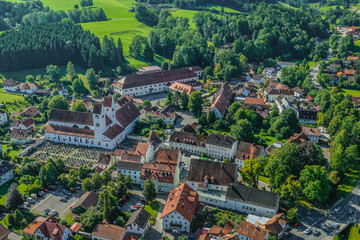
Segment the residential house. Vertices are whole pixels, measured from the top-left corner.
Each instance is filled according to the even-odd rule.
[[[210,190],[226,192],[229,184],[236,183],[237,177],[237,168],[236,164],[232,163],[227,163],[196,159],[191,159],[188,177],[187,184],[191,187],[196,191],[204,191]],[[210,202],[203,198],[200,192],[200,201],[205,202]]]
[[[211,133],[206,140],[205,148],[206,150],[206,154],[212,157],[220,159],[224,159],[226,158],[231,159],[235,157],[238,145],[238,141],[237,141],[233,138],[230,136],[220,134],[216,133]]]
[[[117,170],[118,174],[121,173],[125,176],[130,175],[131,179],[133,180],[134,184],[141,184],[141,174],[143,166],[143,163],[141,163],[140,159],[135,160],[134,158],[131,160],[122,160],[118,162],[117,163]],[[141,157],[138,155],[131,155],[137,157],[135,156]]]
[[[277,64],[279,66],[282,68],[287,67],[292,67],[296,66],[296,62],[292,62],[278,61]]]
[[[19,88],[21,93],[30,94],[34,94],[37,88],[36,84],[34,83],[20,83]]]
[[[174,124],[177,116],[176,117],[176,113],[174,113],[163,111],[153,111],[149,112],[145,112],[145,116],[150,115],[151,115],[152,119],[154,120],[159,119],[159,118],[163,120],[164,124],[166,124],[170,123],[172,125]]]
[[[260,157],[260,156],[265,157],[266,157],[266,155],[265,150],[263,146],[257,145],[250,143],[240,141],[235,160],[235,164],[239,167],[238,168],[242,169],[244,165],[244,162],[249,159],[254,159]]]
[[[13,166],[11,165],[9,161],[1,160],[0,161],[0,186],[1,186],[7,182],[13,179]]]
[[[39,217],[36,219],[31,223],[22,231],[22,235],[32,237],[30,238],[49,240],[65,240],[70,238],[71,233],[70,229],[63,225],[59,224],[58,220],[53,216],[51,216],[47,218],[41,217]]]
[[[35,121],[33,119],[29,118],[26,119],[22,121],[16,120],[15,120],[12,122],[11,127],[12,130],[19,130],[30,131],[34,129],[35,129]]]
[[[68,94],[68,92],[66,88],[62,85],[51,85],[49,91],[50,89],[51,95],[52,97],[53,90],[57,89],[59,93],[59,95],[66,97]],[[86,102],[86,100],[83,101]]]
[[[300,98],[300,97],[304,97],[304,96],[306,93],[304,90],[298,87],[295,87],[292,89],[294,93],[294,96]]]
[[[230,104],[233,94],[233,92],[229,85],[226,83],[224,83],[222,87],[216,93],[214,97],[215,100],[210,108],[210,110],[214,111],[217,118],[223,118],[227,109]]]
[[[33,141],[33,138],[32,131],[16,130],[12,130],[10,134],[10,138],[11,142],[15,143],[19,145],[22,145],[27,144]]]
[[[235,234],[230,234],[230,232],[234,229],[235,225],[233,221],[229,220],[224,227],[219,227],[221,226],[214,225],[205,233],[201,235],[199,239],[205,239],[224,240],[228,239],[228,240],[232,239],[233,240],[238,239]]]
[[[354,56],[348,56],[347,59],[348,60],[352,62],[356,62],[359,58],[360,57]]]
[[[245,221],[241,221],[237,227],[237,229],[236,231],[240,240],[267,240],[269,239],[270,231],[266,229],[264,229],[258,226],[251,223],[249,223]]]
[[[157,163],[144,163],[143,166],[141,174],[141,187],[143,188],[145,183],[147,179],[151,179],[154,182],[156,189],[157,192],[170,192],[170,190],[178,186],[179,184],[179,169],[177,166],[165,164]]]
[[[250,74],[246,76],[246,81],[250,81],[255,83],[258,84],[264,84],[265,82],[265,78],[257,74]]]
[[[352,102],[354,103],[355,109],[360,109],[360,97],[352,97]]]
[[[299,145],[300,144],[307,141],[312,141],[304,134],[306,133],[302,133],[298,134],[296,133],[292,136],[291,136],[287,143],[295,143]]]
[[[19,87],[19,82],[11,79],[4,79],[2,83],[3,87],[6,91],[13,92],[18,91]]]
[[[198,75],[193,71],[189,68],[180,68],[178,69],[169,70],[165,71],[155,72],[144,74],[137,74],[126,76],[122,78],[117,80],[112,86],[115,92],[119,92],[123,95],[137,96],[141,96],[161,92],[165,92],[169,89],[169,85],[170,85],[174,82],[181,82],[198,81],[199,79]]]
[[[300,125],[301,124],[311,124],[316,125],[318,111],[316,110],[308,110],[302,109],[304,110],[299,110],[298,115]]]
[[[116,225],[105,223],[100,223],[102,224],[97,224],[93,230],[92,234],[92,240],[120,240],[124,239],[126,233],[126,229],[122,227]]]
[[[61,143],[79,145],[109,149],[114,149],[133,129],[136,123],[140,118],[140,112],[132,102],[129,102],[122,106],[114,103],[112,96],[106,96],[102,103],[96,103],[92,113],[70,111],[66,110],[54,109],[51,110],[45,133],[46,140]]]
[[[189,233],[191,230],[191,224],[194,218],[195,212],[199,199],[199,196],[188,184],[184,183],[183,184],[171,190],[161,215],[162,223],[164,230],[170,230],[177,233],[181,232],[185,232]]]
[[[244,102],[245,106],[251,106],[258,105],[262,106],[265,105],[265,100],[263,98],[259,98],[245,97]]]
[[[183,83],[179,82],[176,82],[172,83],[169,87],[170,90],[175,91],[182,93],[184,92],[189,95],[193,92],[198,91],[200,91],[202,87],[201,83],[197,81],[190,81],[188,82]]]
[[[319,138],[321,135],[320,129],[318,128],[311,128],[303,126],[301,127],[302,129],[302,133],[303,133],[309,138],[311,142],[316,143],[320,142],[319,141]]]
[[[95,164],[94,167],[94,171],[98,173],[102,174],[103,171],[111,167],[114,163],[113,159],[112,161],[112,156],[111,154],[101,153],[100,152],[99,159]]]
[[[220,46],[220,51],[228,50],[232,50],[233,47],[233,43],[228,43],[226,44],[221,47]]]
[[[202,67],[197,66],[193,66],[188,68],[193,71],[199,78],[199,79],[203,77],[204,73],[204,69],[200,68]]]
[[[187,124],[179,131],[191,133],[196,133],[196,129],[198,125],[199,124],[195,122],[191,124]]]
[[[98,194],[94,192],[90,191],[85,193],[75,202],[76,203],[72,205],[71,210],[73,213],[78,214],[84,213],[85,211],[89,210],[90,207],[95,207],[98,202],[99,198]]]
[[[271,67],[267,67],[263,69],[263,74],[268,75],[273,75],[275,73],[276,69],[277,68]]]
[[[285,145],[285,143],[277,141],[274,142],[274,143],[269,146],[265,149],[266,154],[273,154],[276,149],[280,148]]]
[[[7,114],[6,112],[0,109],[0,126],[2,125],[6,125],[8,123],[8,119]]]
[[[8,240],[8,237],[11,232],[5,227],[1,224],[0,225],[0,240]]]
[[[291,104],[294,100],[294,91],[290,89],[279,89],[269,86],[267,87],[266,87],[264,91],[264,95],[267,97],[267,101],[270,102],[276,102],[274,101],[278,98],[276,97],[282,96],[286,98]]]
[[[248,97],[250,93],[250,92],[247,88],[243,87],[244,88],[240,88],[237,92],[236,90],[235,97],[235,101],[238,102],[244,102],[246,97]]]
[[[279,239],[282,237],[289,227],[289,223],[290,223],[289,219],[286,217],[284,213],[279,213],[270,218],[265,224],[265,229],[269,230],[270,231],[272,235],[274,235]]]
[[[278,97],[277,97],[275,102],[280,114],[285,110],[288,109],[293,109],[297,114],[298,110],[291,105],[288,101],[287,98],[283,97],[284,96],[280,96]]]
[[[11,117],[15,118],[16,116],[21,115],[23,117],[34,117],[38,116],[39,112],[39,109],[36,108],[32,106],[29,107],[23,111],[19,113],[11,113]]]
[[[205,144],[206,140],[206,137],[201,135],[197,135],[193,133],[182,131],[174,131],[170,136],[169,143],[170,147],[183,151],[189,152],[200,155],[206,152]]]
[[[145,235],[147,231],[150,226],[150,222],[151,214],[147,212],[144,208],[141,208],[132,213],[132,214],[125,225],[126,229],[126,234],[125,239],[128,235],[129,239],[135,239],[144,238]]]

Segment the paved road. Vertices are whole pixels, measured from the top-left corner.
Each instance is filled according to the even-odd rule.
[[[294,228],[286,239],[296,240],[301,239],[316,239],[329,240],[334,238],[335,230],[331,226],[336,223],[340,224],[340,228],[342,228],[347,224],[355,221],[356,218],[359,222],[360,210],[360,182],[359,180],[352,192],[344,199],[331,208],[328,212],[319,211],[300,208],[300,218],[303,226],[298,228]],[[313,230],[318,229],[320,232],[320,236],[307,235],[303,233],[304,230],[309,227]],[[338,213],[332,210],[339,205],[341,209]],[[354,210],[354,214],[350,216],[346,213],[350,210]]]

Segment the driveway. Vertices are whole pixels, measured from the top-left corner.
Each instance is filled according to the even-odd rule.
[[[186,112],[178,111],[180,112],[175,112],[183,118],[177,118],[176,123],[174,125],[175,131],[179,131],[180,130],[187,124],[191,124],[195,122],[198,122],[197,118],[196,118],[189,112],[188,111]]]
[[[46,194],[46,196],[42,198],[38,198],[34,205],[31,206],[30,211],[34,213],[41,214],[43,214],[44,210],[48,208],[52,210],[56,210],[58,213],[60,218],[65,218],[68,212],[70,212],[70,206],[72,206],[79,199],[82,194],[82,190],[76,193],[74,193],[69,197],[68,202],[61,202],[60,199],[65,195],[61,192],[61,188],[57,190]]]

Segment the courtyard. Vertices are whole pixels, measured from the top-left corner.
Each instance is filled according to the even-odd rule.
[[[51,158],[55,160],[59,158],[63,160],[67,166],[72,167],[79,168],[77,167],[83,166],[88,168],[92,168],[97,161],[99,160],[100,154],[104,153],[105,154],[109,153],[108,151],[101,149],[70,145],[61,144],[49,142],[46,142],[39,147],[31,155],[30,153],[30,158],[36,158],[41,161],[45,162]]]

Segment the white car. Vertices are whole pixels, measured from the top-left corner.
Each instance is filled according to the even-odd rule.
[[[334,211],[338,213],[341,209],[341,206],[339,206],[335,208]]]
[[[52,210],[47,214],[50,216],[55,216],[59,213],[55,210]]]
[[[308,228],[303,232],[308,235],[311,234],[312,230],[309,228]]]
[[[35,200],[33,198],[29,197],[25,200],[30,203],[35,203]]]

